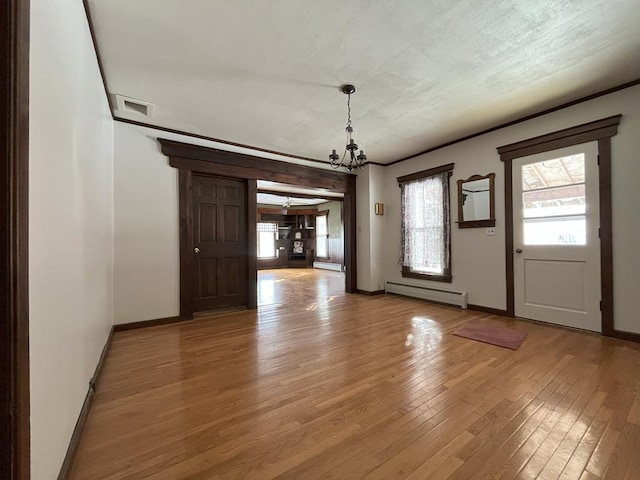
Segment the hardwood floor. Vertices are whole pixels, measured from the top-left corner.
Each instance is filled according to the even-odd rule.
[[[276,477],[286,479],[484,479],[489,478],[640,479],[640,344],[457,309],[391,295],[369,296],[344,293],[344,278],[339,272],[303,270],[260,271],[258,311],[235,312],[179,324],[116,332],[75,462],[73,479],[267,479]],[[459,325],[471,320],[487,320],[528,332],[521,349],[514,351],[450,335]]]

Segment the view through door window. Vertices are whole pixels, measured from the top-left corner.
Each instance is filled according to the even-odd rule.
[[[583,153],[525,165],[522,168],[524,245],[586,245],[585,158]]]

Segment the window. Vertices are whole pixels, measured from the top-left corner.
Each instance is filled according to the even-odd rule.
[[[329,235],[328,228],[328,211],[320,212],[316,217],[316,250],[315,254],[317,258],[329,258],[328,245],[328,239]]]
[[[586,217],[585,155],[581,153],[574,155],[530,164],[522,165],[522,190],[524,226],[523,233],[525,245],[586,245],[587,236]]]
[[[257,241],[258,247],[258,258],[273,258],[277,256],[276,243],[278,233],[278,224],[273,222],[262,222],[257,224],[257,233],[258,237]]]
[[[407,277],[421,278],[451,283],[450,238],[450,209],[449,180],[453,167],[453,163],[443,166],[398,178],[401,189],[401,254],[402,276]]]

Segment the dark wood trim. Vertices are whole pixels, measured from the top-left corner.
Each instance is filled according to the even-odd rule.
[[[101,377],[105,360],[108,354],[111,344],[115,327],[112,327],[109,333],[93,375],[89,383],[89,387],[78,418],[71,437],[61,469],[58,476],[58,480],[65,480],[70,477],[74,462],[90,410],[97,386]]]
[[[513,317],[515,314],[515,305],[514,264],[513,213],[513,194],[512,171],[512,161],[504,161],[505,175],[504,179],[505,183],[505,246],[506,270],[505,274],[506,278],[506,292],[507,316]]]
[[[519,118],[515,120],[456,139],[447,142],[425,150],[418,153],[407,156],[384,165],[389,166],[412,159],[431,152],[459,143],[505,128],[573,106],[590,100],[636,86],[640,84],[640,78],[593,94],[591,94],[580,98],[536,113]]]
[[[600,241],[601,275],[601,302],[602,334],[612,336],[615,331],[614,324],[614,307],[613,288],[614,284],[613,267],[613,245],[612,218],[612,180],[611,151],[611,137],[598,139],[599,190]]]
[[[481,312],[493,315],[504,316],[509,316],[507,310],[498,309],[490,307],[488,307],[472,304],[468,304],[467,309],[469,310]]]
[[[380,290],[370,291],[359,289],[358,290],[357,288],[356,293],[365,295],[370,296],[374,296],[381,295],[386,293],[385,290]]]
[[[93,375],[89,383],[90,387],[93,391],[96,391],[98,384],[100,378],[103,370],[104,364],[112,341],[114,330],[113,325],[110,330],[106,341],[102,351],[98,362]]]
[[[414,173],[403,176],[397,178],[398,183],[403,183],[418,180],[446,172],[450,172],[453,170],[455,163],[450,163],[448,164],[428,169]]]
[[[496,219],[486,219],[484,220],[479,220],[456,222],[456,223],[460,229],[474,228],[485,227],[495,227]]]
[[[347,293],[353,293],[357,291],[357,262],[356,213],[357,204],[356,193],[356,177],[351,175],[348,178],[347,191],[344,195],[343,210],[344,220],[343,224],[344,238],[344,251],[345,279],[346,284],[345,289]]]
[[[3,87],[0,91],[0,304],[0,479],[30,479],[30,417],[29,330],[28,229],[29,127],[29,57],[30,35],[30,0],[2,0],[0,4],[0,81]]]
[[[254,157],[246,161],[233,155],[234,163],[223,158],[228,155],[223,155],[215,161],[170,156],[170,165],[175,168],[182,168],[210,175],[219,175],[222,168],[226,177],[231,178],[266,180],[299,185],[320,187],[339,192],[346,190],[346,178],[340,178],[341,174],[320,169],[315,169],[311,167],[305,167],[272,160],[266,160],[262,163]]]
[[[193,171],[181,168],[178,172],[179,194],[179,246],[180,268],[180,318],[187,319],[193,318],[193,296],[192,289],[193,251],[192,231],[193,227],[193,196],[192,191]]]
[[[621,119],[622,115],[613,116],[561,130],[522,141],[503,146],[497,148],[501,161],[505,161],[570,146],[610,137],[617,134],[617,127]]]
[[[257,180],[247,180],[247,247],[248,251],[247,262],[247,276],[249,280],[247,287],[247,308],[252,309],[257,309],[257,282],[258,274],[257,245],[257,205],[256,201],[257,191]]]
[[[57,478],[59,480],[65,480],[70,478],[74,462],[79,446],[86,423],[95,393],[93,389],[89,387],[77,421],[72,434],[62,466]]]
[[[307,187],[325,188],[334,192],[343,193],[347,190],[347,178],[356,176],[355,175],[290,163],[231,152],[159,138],[163,153],[171,159],[171,165],[179,168],[191,165],[191,170],[212,174],[219,171],[222,164],[236,178],[241,178],[259,180],[268,180]]]
[[[190,320],[193,318],[187,318],[180,316],[172,316],[174,317],[169,317],[139,321],[128,323],[122,324],[118,324],[113,326],[113,331],[116,332],[125,331],[135,329],[164,325],[183,322],[184,321]]]
[[[310,194],[306,194],[295,192],[276,191],[274,190],[258,189],[257,193],[277,195],[282,196],[286,196],[291,198],[312,199],[322,199],[327,201],[343,201],[343,197],[336,197],[328,196],[324,193],[319,193],[318,195]]]
[[[440,275],[423,273],[419,273],[411,271],[409,267],[403,266],[401,271],[402,277],[433,281],[447,283],[452,283],[452,275]]]
[[[260,179],[314,188],[324,188],[344,195],[342,200],[346,218],[345,227],[345,263],[347,271],[345,277],[345,290],[350,293],[355,292],[357,279],[356,260],[356,175],[330,171],[214,149],[162,139],[158,139],[163,153],[169,157],[169,165],[179,169],[179,203],[180,239],[180,316],[184,318],[193,318],[191,273],[192,267],[192,227],[191,182],[194,173],[241,179],[252,181]],[[255,195],[248,200],[249,211],[253,213],[254,222],[257,212]],[[248,282],[254,282],[257,274],[257,260],[255,272],[248,273]]]
[[[612,330],[608,336],[619,339],[624,340],[640,343],[640,334],[638,333],[629,332],[617,330]]]
[[[109,107],[111,116],[115,120],[113,101],[109,91],[102,59],[101,58],[91,14],[91,9],[88,0],[83,0],[83,4],[91,38],[94,51],[97,61],[98,67],[102,81],[103,86]]]
[[[598,141],[600,213],[600,229],[601,293],[602,307],[601,316],[602,334],[615,337],[613,294],[613,249],[612,226],[611,183],[611,137],[615,135],[622,115],[616,115],[500,147],[497,149],[505,168],[505,246],[507,301],[507,316],[515,316],[514,289],[514,280],[513,206],[512,163],[513,159],[592,141]]]

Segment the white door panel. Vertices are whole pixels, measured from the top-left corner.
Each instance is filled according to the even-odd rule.
[[[516,316],[594,331],[601,331],[600,300],[599,214],[597,143],[592,142],[513,160],[514,252],[514,295]]]

